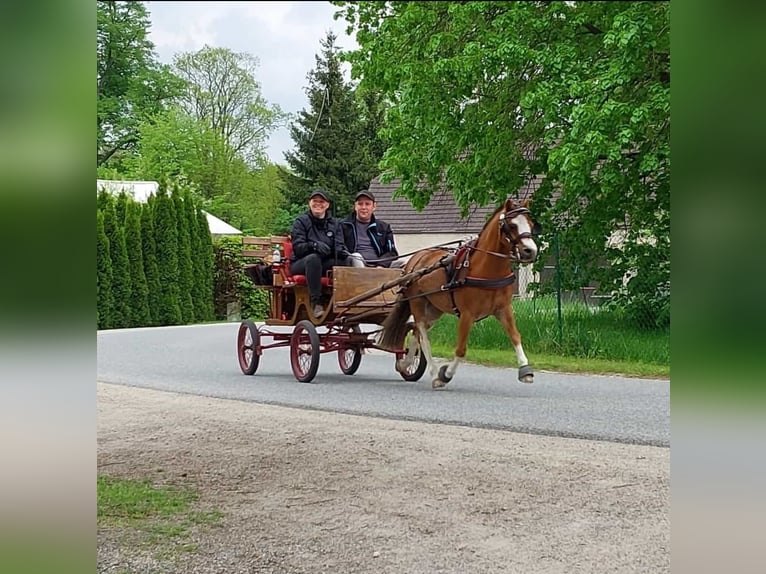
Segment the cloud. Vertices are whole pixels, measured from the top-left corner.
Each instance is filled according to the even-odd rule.
[[[296,113],[309,106],[305,91],[308,85],[307,75],[315,67],[317,54],[321,52],[321,40],[325,38],[328,30],[333,30],[338,38],[337,44],[344,49],[356,48],[356,42],[345,34],[346,25],[342,20],[334,21],[333,15],[337,9],[328,2],[146,2],[151,20],[150,36],[161,62],[171,63],[174,55],[180,52],[196,51],[206,45],[247,53],[257,58],[259,65],[256,71],[256,80],[260,83],[263,96],[270,103],[279,105],[285,112]],[[285,126],[274,132],[268,141],[267,152],[271,162],[285,164],[283,154],[294,146]]]

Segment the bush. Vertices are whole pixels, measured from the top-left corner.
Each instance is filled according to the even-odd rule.
[[[229,303],[240,302],[242,317],[260,320],[265,318],[269,315],[270,309],[269,291],[255,286],[244,272],[245,261],[241,254],[242,244],[239,238],[222,237],[217,239],[214,245],[215,258],[214,281],[214,291],[215,313],[217,319],[225,320],[227,316],[227,310]]]

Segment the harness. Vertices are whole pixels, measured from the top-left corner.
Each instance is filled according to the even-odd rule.
[[[516,280],[516,276],[512,269],[505,277],[494,279],[485,279],[468,276],[471,254],[475,251],[479,251],[518,262],[518,245],[522,239],[532,238],[535,232],[521,232],[515,240],[511,240],[512,234],[507,222],[520,214],[527,214],[531,212],[525,207],[517,207],[501,214],[498,219],[501,233],[511,244],[511,255],[476,248],[478,237],[473,239],[439,260],[432,270],[442,266],[445,270],[447,282],[438,289],[414,296],[420,297],[439,292],[449,292],[453,311],[456,316],[460,318],[460,311],[455,302],[454,291],[460,287],[469,286],[491,289],[501,288],[512,284]],[[402,295],[407,286],[403,285],[400,291]]]
[[[454,259],[445,267],[447,282],[440,287],[440,291],[449,291],[453,312],[458,317],[460,317],[460,311],[455,302],[454,291],[459,288],[465,286],[471,286],[491,289],[504,287],[511,284],[515,281],[515,273],[511,270],[508,276],[496,279],[483,279],[469,276],[470,255],[475,249],[478,238],[470,241],[458,249]]]

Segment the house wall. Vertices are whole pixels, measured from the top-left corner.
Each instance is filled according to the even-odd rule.
[[[403,256],[424,249],[459,240],[466,241],[477,236],[468,234],[428,233],[415,234],[395,233],[395,242],[399,253]],[[516,295],[520,297],[527,296],[529,283],[539,280],[536,274],[532,272],[531,266],[524,265],[517,267]],[[458,244],[454,243],[446,247],[457,247]]]

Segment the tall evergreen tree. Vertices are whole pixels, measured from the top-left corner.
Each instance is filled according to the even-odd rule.
[[[154,196],[150,196],[147,204],[141,204],[141,234],[144,269],[148,293],[148,303],[150,318],[150,325],[158,325],[161,305],[161,285],[157,257],[153,213],[153,208],[155,201]]]
[[[202,321],[206,319],[207,308],[205,302],[205,286],[204,279],[205,269],[202,255],[203,245],[199,221],[197,217],[197,207],[194,202],[188,189],[185,189],[183,196],[183,203],[186,221],[189,222],[189,227],[192,279],[191,295],[194,308],[194,315],[197,321]]]
[[[141,205],[130,199],[126,204],[125,231],[131,285],[130,298],[130,307],[131,311],[130,326],[135,327],[147,326],[151,324],[148,300],[148,287],[144,267],[140,215]]]
[[[212,237],[205,213],[201,210],[197,210],[197,218],[200,231],[201,245],[199,256],[202,262],[203,276],[203,299],[207,308],[205,316],[206,319],[211,319],[215,317],[213,296],[214,290],[214,283],[213,279],[215,258]]]
[[[171,192],[171,198],[175,208],[178,237],[178,245],[179,301],[183,323],[193,323],[195,319],[193,300],[193,277],[191,255],[191,239],[189,229],[190,225],[182,196],[178,186],[174,185]]]
[[[111,324],[112,328],[123,328],[130,325],[130,275],[125,240],[125,235],[122,223],[118,221],[116,213],[116,201],[113,197],[106,205],[104,212],[104,230],[109,241],[112,269],[112,290],[113,302]]]
[[[108,329],[112,327],[112,309],[113,305],[112,290],[112,270],[109,241],[104,229],[104,215],[102,211],[97,210],[97,302],[98,324],[98,329]]]
[[[126,218],[127,204],[129,199],[128,194],[124,191],[120,191],[116,197],[115,206],[116,217],[119,225],[126,229]]]
[[[335,34],[329,32],[321,43],[322,53],[316,56],[316,66],[308,75],[309,86],[306,91],[309,99],[310,109],[301,111],[290,127],[291,136],[295,144],[296,152],[285,152],[285,157],[294,174],[287,177],[287,199],[294,204],[305,204],[308,191],[313,187],[321,187],[329,191],[332,197],[334,214],[339,215],[352,211],[354,196],[359,189],[368,185],[377,162],[371,159],[360,107],[355,95],[353,85],[344,81]]]
[[[180,305],[178,252],[178,230],[174,203],[167,193],[165,185],[161,183],[154,201],[154,224],[160,282],[160,306],[158,310],[157,320],[159,325],[176,325],[182,323],[182,317]]]

